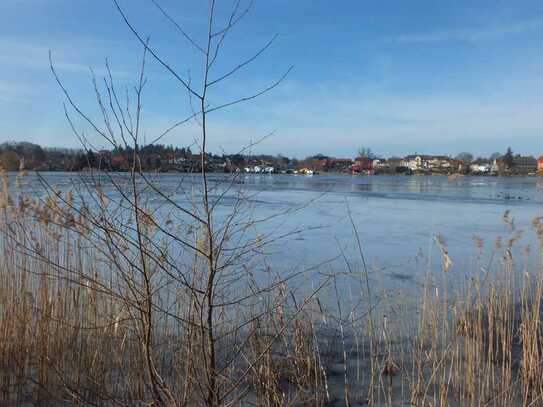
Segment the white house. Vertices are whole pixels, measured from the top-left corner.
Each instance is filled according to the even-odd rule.
[[[472,164],[470,167],[470,171],[473,173],[489,173],[491,170],[491,165],[487,163],[483,163],[485,164]]]

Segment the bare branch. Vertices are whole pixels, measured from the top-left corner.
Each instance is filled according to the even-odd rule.
[[[73,100],[69,94],[67,90],[61,81],[54,67],[52,59],[52,54],[49,50],[49,58],[50,68],[57,83],[66,97],[70,104],[78,114],[80,116],[100,135],[114,146],[115,146],[115,142],[103,131],[99,129],[92,119],[84,113],[81,110],[77,104]]]
[[[232,28],[244,18],[248,14],[254,3],[254,0],[251,0],[249,4],[240,15],[236,17],[237,12],[239,8],[240,1],[238,0],[229,20],[229,22],[227,26],[219,31],[212,34],[211,35],[212,38],[223,35]]]
[[[170,21],[187,41],[188,41],[199,51],[204,54],[205,54],[205,52],[203,48],[197,44],[195,40],[184,30],[183,29],[158,3],[156,0],[151,0],[151,1],[158,9],[163,15],[166,19]]]
[[[152,145],[156,143],[162,139],[164,137],[177,128],[188,122],[199,115],[200,113],[201,112],[196,112],[188,117],[172,125],[164,131],[157,137],[147,144],[145,145]]]
[[[230,16],[227,26],[222,30],[210,36],[213,38],[220,35],[220,38],[215,47],[214,55],[209,63],[210,70],[216,60],[221,49],[224,41],[230,29],[234,27],[249,11],[252,6],[253,2],[252,0],[251,1],[246,9],[243,11],[239,17],[236,17],[241,1],[242,0],[237,0],[236,4]]]
[[[244,67],[248,65],[255,60],[267,50],[273,43],[277,38],[279,34],[275,34],[261,49],[250,58],[241,63],[227,73],[216,79],[211,81],[208,85],[210,87],[226,79],[231,76]]]
[[[294,67],[292,65],[283,75],[280,79],[265,89],[251,96],[241,98],[206,110],[206,113],[210,113],[216,111],[235,105],[241,103],[255,99],[267,93],[275,88],[281,84],[287,77]]]
[[[129,21],[119,4],[117,0],[112,0],[120,14],[125,23],[138,40],[149,52],[158,63],[163,66],[166,70],[172,74],[174,78],[178,80],[186,89],[196,97],[200,99],[202,98],[197,92],[192,89],[186,81],[177,74],[173,68],[160,57],[157,54],[152,48],[149,48],[146,42]]]

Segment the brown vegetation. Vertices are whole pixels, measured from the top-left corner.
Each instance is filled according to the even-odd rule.
[[[518,235],[508,214],[503,218],[511,227],[511,237],[495,242],[495,261],[459,286],[448,280],[452,263],[442,237],[435,239],[444,259],[442,275],[429,273],[420,292],[420,304],[373,289],[373,308],[364,290],[342,302],[336,285],[340,279],[357,280],[363,290],[365,272],[349,264],[348,273],[323,278],[321,287],[302,297],[290,291],[287,279],[277,276],[263,284],[245,262],[224,275],[216,289],[213,339],[206,322],[206,259],[201,255],[173,258],[162,241],[150,239],[158,232],[151,211],[142,210],[139,223],[146,243],[138,246],[135,215],[116,206],[108,194],[95,195],[95,209],[74,203],[85,195],[82,191],[52,193],[39,197],[14,192],[25,180],[21,175],[9,183],[4,174],[1,199],[2,261],[0,265],[0,396],[3,404],[10,401],[22,405],[133,405],[139,402],[170,406],[251,404],[262,405],[387,405],[538,406],[543,398],[541,308],[543,289],[541,269],[520,271],[512,256]],[[324,286],[338,298],[336,305],[322,303]],[[205,250],[205,242],[197,232],[192,241],[197,250]],[[533,227],[543,245],[543,224],[536,218]],[[210,370],[210,341],[213,340],[214,368]],[[474,240],[476,249],[486,244],[478,235]],[[181,224],[169,228],[180,236]],[[118,217],[104,218],[106,209]],[[244,279],[245,288],[231,281]],[[212,399],[208,393],[212,383],[215,387]]]

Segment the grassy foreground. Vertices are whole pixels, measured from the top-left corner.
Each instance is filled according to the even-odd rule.
[[[245,270],[247,296],[235,297],[237,273],[248,264],[233,263],[217,289],[215,322],[216,370],[210,371],[206,350],[209,346],[206,324],[200,320],[205,297],[196,281],[205,277],[198,255],[188,262],[164,253],[152,221],[141,222],[146,242],[134,242],[129,232],[120,228],[131,223],[104,198],[95,202],[96,210],[87,209],[70,194],[50,193],[40,198],[13,193],[4,175],[0,204],[0,405],[86,405],[105,406],[160,405],[191,406],[195,405],[320,406],[338,405],[435,406],[543,406],[543,339],[541,327],[543,224],[538,218],[532,224],[541,246],[525,250],[525,257],[536,258],[536,269],[523,268],[524,261],[513,258],[518,235],[507,213],[504,218],[512,234],[493,243],[493,262],[479,262],[475,275],[454,289],[448,282],[451,261],[442,238],[435,239],[442,256],[443,270],[439,275],[428,273],[413,307],[391,293],[365,290],[367,273],[352,266],[344,273],[329,274],[319,289],[297,298],[289,289],[287,281],[277,278],[263,288]],[[348,304],[339,300],[338,285],[342,280],[358,282],[361,290]],[[319,299],[325,289],[338,297],[336,306],[324,306]],[[208,398],[211,382],[218,389],[216,398]],[[480,250],[486,243],[478,236],[473,242]],[[195,245],[204,244],[195,236]]]

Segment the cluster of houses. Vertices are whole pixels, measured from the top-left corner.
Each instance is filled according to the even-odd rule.
[[[443,156],[411,155],[404,158],[392,158],[388,159],[369,157],[358,157],[355,159],[330,157],[321,155],[317,155],[283,167],[277,167],[268,162],[257,160],[250,160],[243,170],[247,173],[272,173],[276,172],[300,174],[310,174],[326,172],[339,172],[357,174],[398,173],[435,172],[452,173],[462,171],[465,163]]]
[[[539,159],[529,156],[516,155],[509,158],[505,156],[489,159],[478,159],[469,163],[460,159],[442,155],[432,155],[412,154],[402,158],[394,157],[388,159],[375,157],[361,156],[353,160],[320,156],[307,158],[304,163],[316,172],[335,171],[356,174],[392,174],[396,173],[417,174],[476,174],[480,175],[501,174],[528,174],[543,173],[543,155]]]
[[[479,159],[467,162],[461,159],[442,155],[434,155],[414,154],[401,157],[382,158],[371,156],[360,156],[354,159],[331,157],[320,154],[300,160],[279,156],[266,156],[218,155],[206,154],[203,160],[200,154],[187,153],[180,155],[168,151],[168,153],[146,152],[143,156],[143,166],[148,169],[158,169],[165,171],[200,172],[203,162],[209,172],[242,172],[250,174],[267,174],[278,173],[301,174],[313,174],[327,172],[337,172],[368,175],[379,174],[439,174],[512,175],[543,174],[543,155],[537,159],[531,156],[513,155],[506,155],[490,159]],[[113,168],[121,170],[128,166],[131,154],[114,154],[109,151],[101,151],[97,154],[100,161],[108,163]]]
[[[319,154],[302,159],[290,158],[284,156],[231,154],[233,155],[193,154],[189,148],[182,148],[160,145],[153,145],[142,148],[138,153],[139,164],[146,170],[193,172],[200,172],[203,164],[209,172],[238,172],[254,174],[288,173],[299,174],[311,174],[325,172],[340,172],[354,174],[445,174],[512,175],[543,174],[543,155],[537,159],[531,156],[514,155],[510,149],[503,155],[496,154],[490,159],[479,158],[473,161],[468,153],[454,158],[443,155],[434,155],[414,154],[403,157],[380,158],[373,155],[369,150],[360,152],[357,158],[338,158]],[[0,143],[0,166],[9,170],[18,168],[22,160],[30,169],[50,170],[79,171],[89,167],[108,168],[117,171],[125,171],[131,169],[135,151],[129,148],[120,148],[112,150],[90,151],[59,149],[48,149],[29,143]]]
[[[263,174],[271,174],[276,172],[276,168],[270,164],[268,163],[260,163],[260,162],[255,164],[246,166],[243,168],[244,172],[248,173]]]
[[[447,175],[456,174],[493,175],[504,174],[528,174],[543,173],[543,155],[538,159],[528,156],[512,156],[509,163],[505,156],[492,159],[478,159],[469,163],[460,159],[442,155],[429,155],[413,154],[401,158],[393,157],[388,159],[375,157],[360,156],[354,159],[346,158],[339,158],[320,155],[309,157],[304,160],[288,161],[280,163],[254,159],[248,160],[243,168],[236,170],[248,173],[260,174],[281,173],[310,174],[326,172],[338,172],[369,175],[378,174],[443,174]]]
[[[341,172],[353,165],[353,159],[346,159],[330,157],[322,155],[318,155],[309,157],[304,160],[294,160],[285,159],[280,162],[273,162],[269,160],[262,160],[254,159],[248,160],[247,166],[243,167],[246,173],[273,173],[302,174],[311,175],[316,173],[327,172]]]
[[[434,155],[423,155],[415,154],[400,158],[394,157],[389,159],[368,157],[359,157],[355,159],[352,166],[346,170],[355,173],[373,174],[384,173],[441,173],[448,174],[461,172],[466,169],[466,165],[463,161],[446,156]]]
[[[455,158],[444,155],[411,154],[404,157],[382,158],[362,153],[355,159],[331,157],[320,154],[308,157],[302,160],[288,158],[283,156],[255,155],[220,155],[207,154],[203,157],[199,154],[194,154],[188,149],[179,149],[170,147],[158,146],[154,150],[142,151],[143,166],[148,169],[159,169],[163,171],[177,171],[190,172],[201,171],[202,163],[208,171],[219,172],[242,172],[250,174],[290,173],[299,174],[310,174],[328,172],[340,172],[354,174],[440,174],[449,175],[453,174],[506,175],[543,173],[543,155],[538,159],[530,156],[514,155],[510,149],[502,156],[494,155],[492,159],[479,158],[475,160],[461,155]],[[98,155],[102,160],[110,163],[112,167],[121,169],[126,166],[131,154],[115,154],[114,152],[102,151]]]

